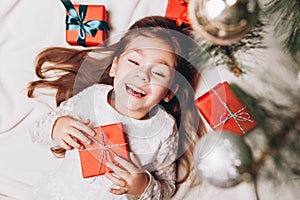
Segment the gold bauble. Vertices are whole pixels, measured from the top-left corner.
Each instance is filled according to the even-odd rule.
[[[205,40],[216,45],[227,46],[237,42],[243,38],[251,29],[255,24],[257,20],[259,7],[258,6],[257,0],[190,0],[188,6],[189,11],[188,13],[191,23],[191,25],[196,35]]]

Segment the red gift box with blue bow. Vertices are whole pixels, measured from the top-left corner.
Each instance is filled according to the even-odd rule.
[[[73,4],[68,0],[61,0],[65,7],[67,11],[66,20],[66,41],[71,45],[80,45],[85,47],[89,46],[93,46],[104,45],[106,37],[106,32],[109,28],[107,22],[107,18],[106,9],[104,5],[87,5]]]

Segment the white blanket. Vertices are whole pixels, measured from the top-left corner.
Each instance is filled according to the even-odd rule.
[[[0,119],[0,200],[18,200],[27,195],[30,191],[32,186],[45,172],[56,167],[60,164],[60,160],[53,157],[49,151],[48,147],[32,144],[31,139],[28,132],[36,120],[42,115],[49,111],[55,106],[54,97],[50,94],[42,96],[36,99],[28,99],[26,93],[26,86],[29,81],[36,79],[34,72],[34,61],[37,54],[42,50],[48,47],[57,46],[69,46],[65,41],[65,9],[59,0],[0,0]],[[72,3],[97,3],[104,4],[109,14],[110,32],[110,36],[116,41],[122,32],[138,19],[150,15],[164,15],[166,10],[167,0],[87,0],[75,1]],[[202,197],[202,199],[253,199],[254,196],[252,184],[244,183],[236,187],[226,190],[218,188],[214,188],[205,184],[192,188],[188,188],[189,184],[183,185],[174,199],[194,199]],[[267,199],[272,199],[273,196],[267,196]]]

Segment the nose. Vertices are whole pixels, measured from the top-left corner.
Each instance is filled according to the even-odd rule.
[[[142,66],[137,69],[140,69],[136,71],[136,75],[142,80],[145,82],[149,82],[150,80],[149,71],[150,73],[150,67],[148,66]]]

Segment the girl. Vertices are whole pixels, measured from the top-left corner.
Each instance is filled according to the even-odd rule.
[[[45,144],[58,145],[67,151],[64,162],[56,172],[52,172],[36,189],[34,196],[39,199],[88,199],[170,199],[176,189],[176,184],[185,181],[193,169],[191,161],[193,148],[198,138],[203,134],[204,130],[198,113],[194,105],[194,90],[198,82],[199,76],[198,70],[186,60],[189,50],[194,44],[184,33],[189,33],[185,27],[177,27],[174,21],[162,17],[154,16],[144,18],[136,22],[123,37],[119,42],[106,48],[79,50],[60,48],[50,48],[40,53],[37,60],[36,73],[42,80],[34,81],[29,84],[28,91],[28,96],[32,98],[35,88],[49,87],[57,90],[56,100],[59,107],[38,122],[32,134],[34,141]],[[92,178],[82,179],[78,151],[72,151],[73,148],[82,149],[90,140],[83,133],[94,135],[92,127],[109,124],[122,122],[129,145],[131,161],[116,157],[122,168],[110,163],[106,164],[114,170],[113,174],[109,173],[98,177],[91,183]],[[49,72],[57,74],[57,79],[53,79]],[[52,149],[57,153],[64,154],[60,149]],[[176,173],[176,167],[184,171]],[[46,63],[53,63],[53,66],[45,66]],[[96,58],[99,54],[103,58]]]

